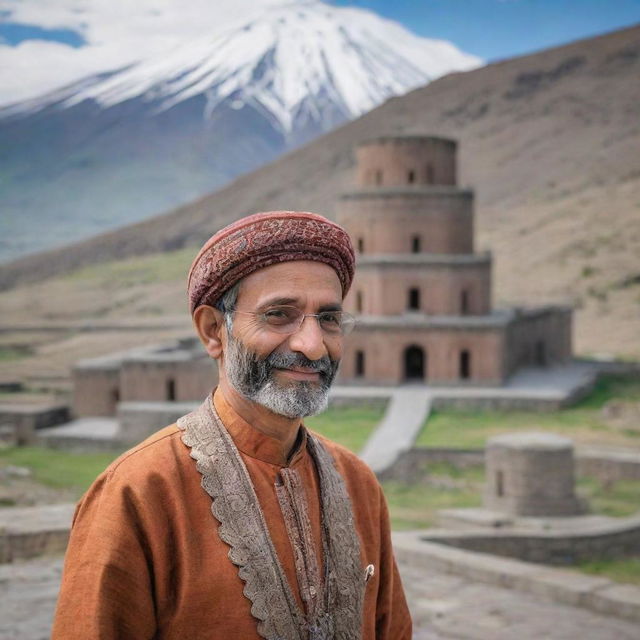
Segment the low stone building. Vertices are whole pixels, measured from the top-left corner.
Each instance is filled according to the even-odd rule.
[[[171,344],[135,349],[127,352],[79,361],[73,370],[73,414],[78,417],[99,416],[115,416],[119,403],[142,402],[184,402],[201,401],[217,383],[217,366],[206,353],[196,337],[183,339]]]
[[[340,375],[341,382],[356,383],[398,384],[409,381],[443,384],[501,385],[520,366],[543,366],[564,363],[571,358],[571,309],[558,306],[529,309],[491,310],[492,254],[474,252],[473,192],[456,186],[456,142],[439,137],[395,136],[366,141],[357,148],[357,190],[342,196],[336,217],[351,235],[357,252],[356,277],[344,307],[359,317],[359,324],[347,344]]]

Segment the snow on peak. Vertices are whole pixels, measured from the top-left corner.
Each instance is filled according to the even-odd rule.
[[[450,71],[471,69],[482,63],[478,58],[465,54],[449,43],[415,36],[398,24],[361,9],[332,7],[316,0],[299,1],[263,6],[243,20],[173,48],[169,52],[136,63],[108,77],[96,77],[71,86],[59,106],[68,107],[92,99],[105,108],[136,98],[151,103],[155,111],[162,111],[201,93],[206,97],[205,117],[209,117],[222,101],[237,110],[247,105],[266,112],[284,133],[291,131],[297,118],[306,117],[321,121],[324,108],[330,106],[342,113],[345,118],[353,118],[373,108],[388,98],[408,91]],[[29,110],[50,104],[54,94],[30,102]],[[62,92],[55,91],[55,102],[60,101]]]

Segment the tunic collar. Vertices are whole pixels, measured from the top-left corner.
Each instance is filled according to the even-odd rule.
[[[297,439],[288,461],[283,453],[280,441],[275,438],[263,433],[245,421],[229,404],[221,390],[217,388],[214,392],[213,401],[216,411],[238,450],[251,457],[279,467],[296,467],[308,456],[307,445],[307,430],[301,423]]]

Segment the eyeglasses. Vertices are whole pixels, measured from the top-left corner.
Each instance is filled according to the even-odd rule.
[[[292,306],[279,306],[269,308],[261,312],[242,311],[237,309],[232,309],[231,312],[249,315],[253,315],[260,326],[280,334],[292,334],[298,331],[307,317],[315,317],[322,331],[328,335],[343,336],[351,332],[355,325],[356,321],[354,317],[344,311],[325,311],[315,314],[306,314],[296,307]]]

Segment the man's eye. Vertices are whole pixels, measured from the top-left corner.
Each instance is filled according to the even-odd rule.
[[[338,312],[324,312],[319,315],[319,319],[322,324],[327,325],[339,326],[341,321],[341,314]]]
[[[285,324],[291,322],[294,318],[295,313],[290,310],[281,308],[274,308],[266,311],[262,314],[266,322],[270,324]]]

